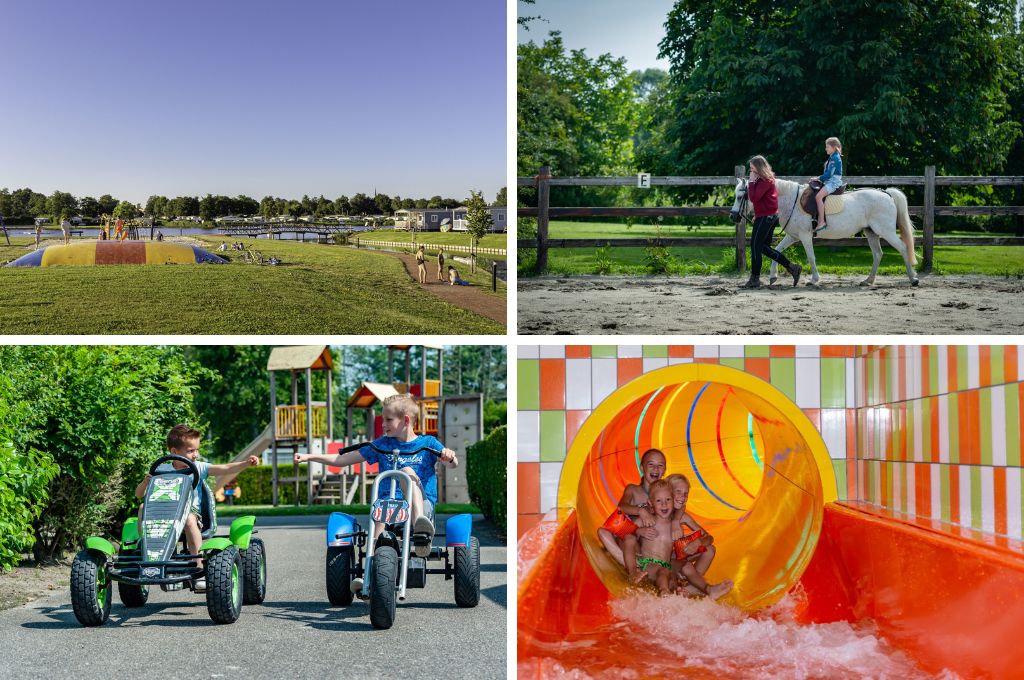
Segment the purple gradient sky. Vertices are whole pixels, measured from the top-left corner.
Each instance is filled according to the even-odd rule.
[[[0,70],[4,104],[0,108],[0,187],[29,188],[47,194],[59,189],[79,197],[109,194],[141,203],[152,193],[168,196],[205,194],[298,197],[305,193],[335,197],[377,191],[404,197],[468,197],[470,189],[481,190],[489,201],[506,182],[506,4],[492,0],[380,0],[372,3],[349,0],[238,0],[155,2],[132,0],[34,0],[5,4]]]

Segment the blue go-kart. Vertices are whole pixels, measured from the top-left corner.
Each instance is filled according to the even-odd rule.
[[[444,574],[446,580],[454,580],[454,598],[458,607],[476,607],[480,596],[480,553],[478,539],[472,535],[472,515],[460,514],[447,519],[445,530],[445,547],[432,546],[432,536],[412,532],[409,500],[396,497],[400,479],[410,488],[412,483],[409,475],[397,468],[399,455],[412,455],[424,451],[440,457],[440,451],[425,447],[410,452],[388,451],[365,442],[341,449],[340,454],[368,447],[390,460],[392,469],[380,472],[374,481],[368,531],[362,528],[354,516],[339,512],[332,513],[327,526],[326,585],[329,602],[337,606],[349,606],[355,595],[368,602],[372,627],[386,630],[393,625],[396,613],[396,600],[405,601],[407,588],[424,588],[428,574]],[[427,568],[427,562],[444,561],[444,568]],[[376,525],[383,525],[376,543],[371,540]],[[390,481],[385,494],[380,494],[381,484]],[[426,508],[432,521],[433,508]]]

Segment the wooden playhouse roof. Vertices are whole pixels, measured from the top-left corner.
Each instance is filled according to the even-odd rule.
[[[268,360],[267,368],[269,371],[284,370],[327,369],[332,368],[333,362],[329,346],[317,345],[319,346],[304,346],[276,347],[272,350]]]
[[[401,393],[394,385],[388,384],[363,382],[357,390],[352,394],[347,403],[347,407],[358,408],[368,408],[390,396]]]

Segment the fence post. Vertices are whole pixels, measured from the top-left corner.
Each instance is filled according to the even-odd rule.
[[[497,261],[492,260],[491,264],[492,276],[492,291],[496,293],[497,285]]]
[[[741,275],[746,269],[745,244],[745,232],[746,226],[744,220],[740,219],[736,226],[736,268]],[[741,165],[734,166],[734,176],[739,179],[745,177],[745,166]]]
[[[922,272],[928,273],[932,270],[933,264],[934,234],[935,188],[935,173],[936,169],[934,165],[926,165],[925,170],[923,231],[924,229],[923,248],[923,257]]]
[[[548,247],[549,203],[550,187],[548,182],[551,178],[550,166],[543,166],[540,170],[537,180],[538,195],[537,240],[537,272],[545,272],[548,265]]]

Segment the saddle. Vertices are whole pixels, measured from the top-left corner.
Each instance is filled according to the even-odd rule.
[[[815,226],[818,220],[817,205],[815,198],[818,191],[822,188],[823,184],[820,180],[815,179],[810,182],[808,186],[801,195],[799,202],[801,209],[812,218],[812,222]],[[843,183],[840,187],[826,197],[824,201],[825,214],[828,215],[836,214],[842,211],[844,202],[842,199],[834,200],[830,200],[844,193],[849,183]]]

